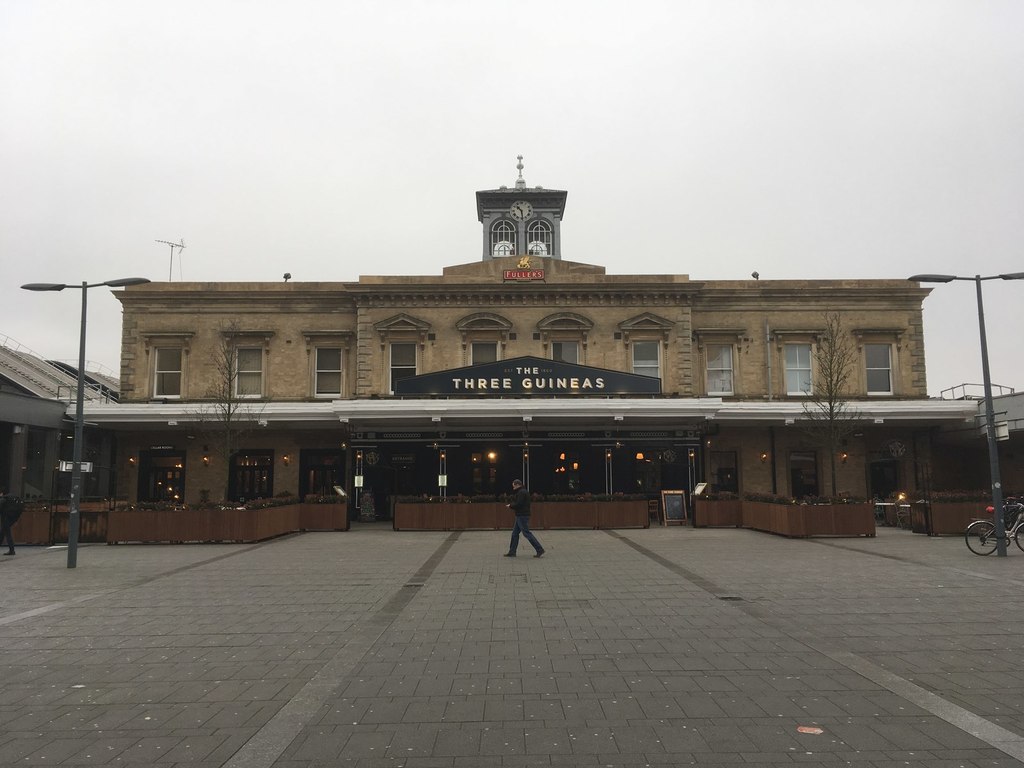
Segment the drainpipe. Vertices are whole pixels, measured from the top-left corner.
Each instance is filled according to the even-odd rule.
[[[770,402],[773,399],[772,388],[771,344],[770,330],[767,316],[765,322],[766,359],[767,379],[767,384],[766,388],[767,394],[767,398]]]
[[[772,493],[777,495],[776,451],[775,436],[775,427],[770,425],[770,462],[772,485]]]

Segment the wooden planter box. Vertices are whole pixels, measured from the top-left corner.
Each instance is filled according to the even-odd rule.
[[[986,501],[971,501],[969,502],[934,502],[930,503],[931,533],[936,535],[963,534],[966,528],[973,520],[981,518],[991,519],[992,515],[985,508],[992,505]]]
[[[531,507],[531,528],[539,530],[550,529],[607,529],[637,527],[647,527],[649,523],[646,500],[630,500],[628,501],[534,502]],[[435,503],[397,502],[394,509],[394,530],[510,530],[514,522],[514,516],[504,503]]]
[[[182,543],[187,542],[247,542],[260,541],[299,530],[300,504],[254,510],[240,509],[206,510],[116,510],[110,512],[106,534],[108,543],[129,542],[157,543],[162,542]]]
[[[694,512],[694,527],[741,527],[743,523],[743,503],[740,499],[724,500],[709,500],[696,497]]]
[[[53,541],[51,527],[52,521],[51,512],[48,507],[36,506],[26,506],[20,518],[12,527],[12,533],[16,546],[25,545],[51,545]]]
[[[743,526],[750,528],[791,537],[826,536],[875,536],[874,506],[869,503],[825,505],[787,505],[762,502],[742,501]]]
[[[324,530],[337,531],[349,531],[348,505],[344,503],[332,504],[314,504],[300,503],[299,508],[299,529],[306,531]]]
[[[101,543],[107,541],[107,534],[109,522],[109,512],[104,505],[100,508],[89,509],[84,505],[79,508],[79,542],[86,543]],[[51,514],[51,529],[52,543],[62,543],[68,541],[69,511],[65,508],[54,510]]]

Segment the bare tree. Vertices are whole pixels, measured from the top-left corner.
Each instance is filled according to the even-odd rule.
[[[213,370],[213,376],[203,404],[194,414],[200,433],[218,460],[217,466],[221,480],[221,498],[226,501],[229,497],[231,462],[244,437],[254,429],[265,406],[265,402],[254,403],[250,396],[246,398],[244,382],[240,380],[240,371],[236,338],[238,334],[237,324],[232,322],[221,328],[218,340],[211,351],[210,364]]]
[[[853,374],[857,358],[856,349],[851,336],[843,330],[840,314],[827,311],[824,316],[824,330],[818,342],[811,396],[803,405],[804,417],[802,424],[804,431],[814,444],[825,450],[828,454],[832,495],[838,495],[837,476],[837,461],[839,452],[846,438],[861,428],[861,413],[849,404],[850,379]]]

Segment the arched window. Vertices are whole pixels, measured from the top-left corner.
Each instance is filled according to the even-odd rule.
[[[550,224],[543,220],[535,220],[529,224],[527,231],[528,253],[532,255],[545,256],[551,255],[552,251],[552,230]]]
[[[515,227],[509,222],[504,219],[495,223],[491,229],[491,246],[492,256],[496,257],[507,256],[516,254],[516,234]]]

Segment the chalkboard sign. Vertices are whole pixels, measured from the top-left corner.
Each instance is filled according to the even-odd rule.
[[[666,524],[681,524],[687,521],[686,499],[685,491],[681,490],[663,490],[661,494]]]

